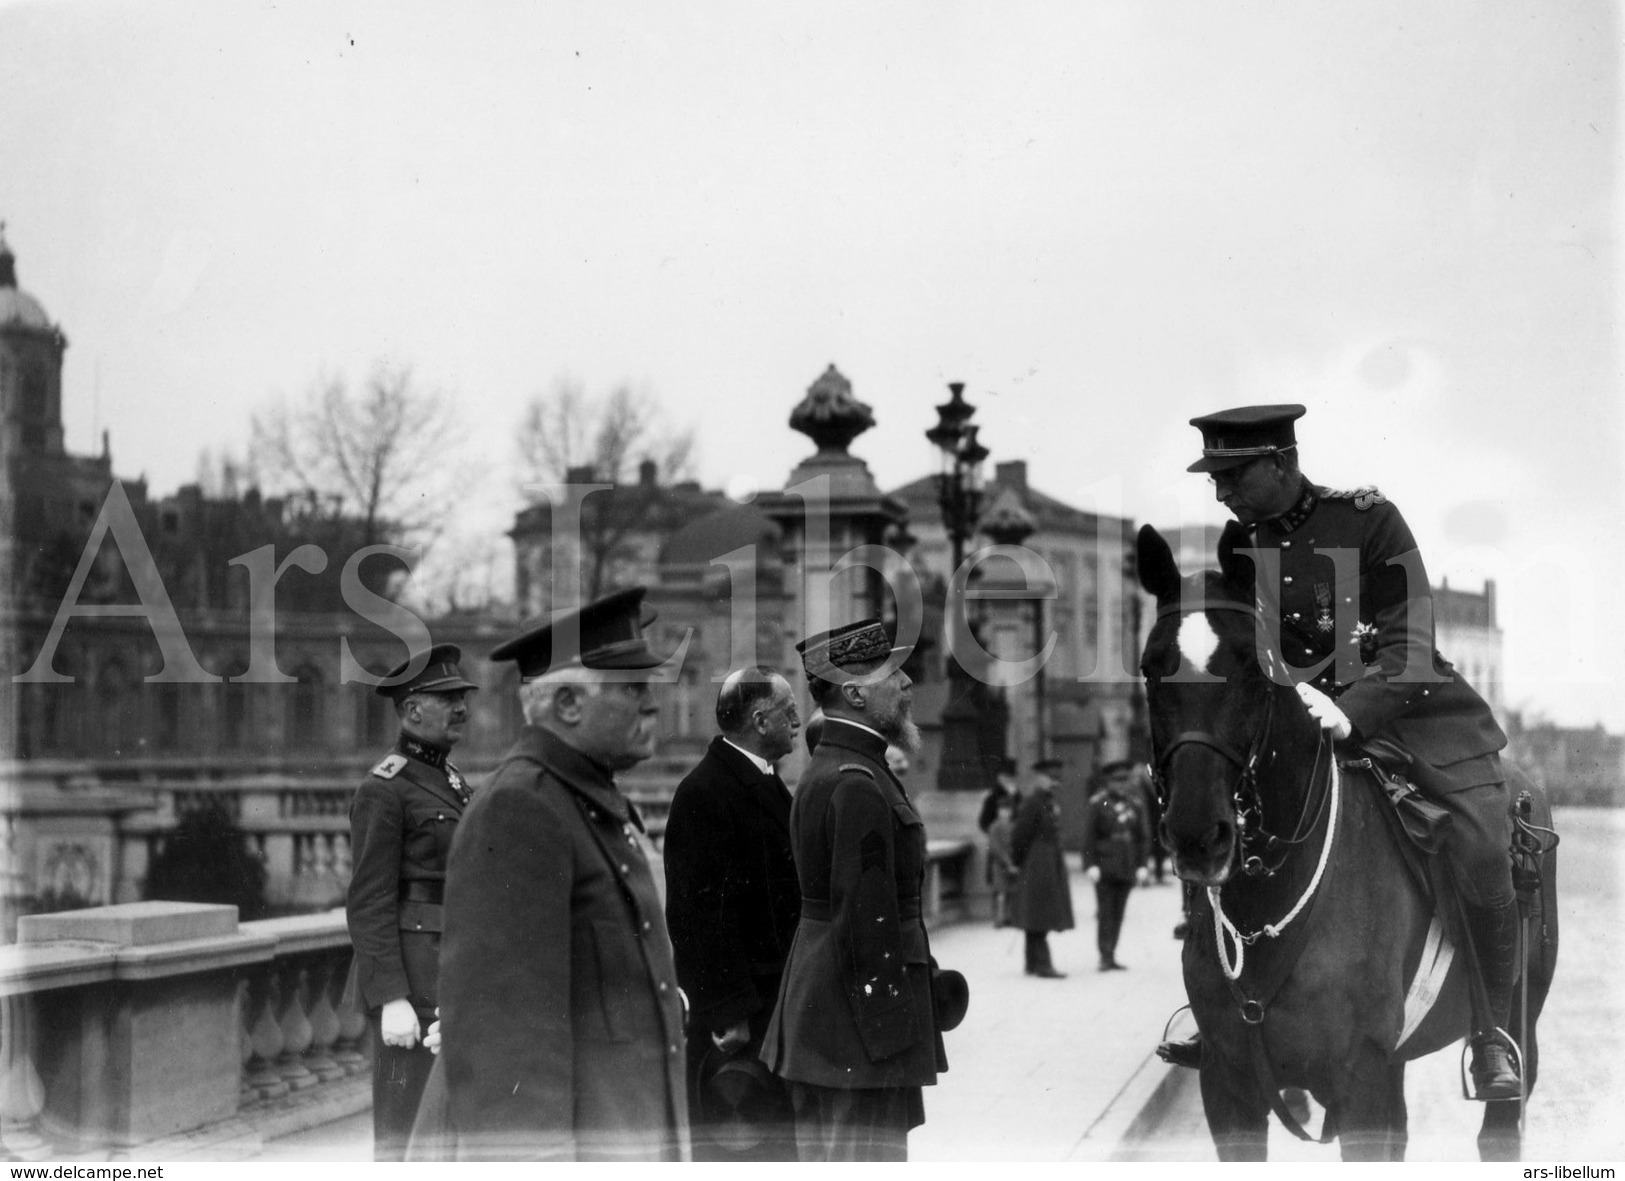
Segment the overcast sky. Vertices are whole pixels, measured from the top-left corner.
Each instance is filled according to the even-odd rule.
[[[650,390],[677,424],[698,426],[703,481],[778,487],[811,444],[785,426],[790,408],[833,361],[880,420],[854,447],[888,488],[934,469],[924,434],[949,381],[964,380],[995,459],[1026,458],[1035,485],[1073,503],[1164,525],[1223,518],[1200,477],[1183,474],[1199,445],[1190,416],[1244,402],[1301,401],[1304,469],[1320,483],[1379,485],[1410,519],[1435,580],[1498,581],[1511,701],[1565,722],[1625,728],[1624,485],[1618,286],[1619,15],[1598,0],[1476,4],[1235,2],[453,5],[65,3],[0,6],[0,208],[21,280],[69,335],[64,399],[69,448],[92,452],[110,429],[116,469],[164,493],[193,478],[200,449],[243,449],[249,412],[274,392],[299,393],[322,371],[359,375],[383,357],[456,394],[488,474],[461,510],[470,530],[500,531],[512,508],[512,433],[526,398],[568,373],[598,392],[624,380]]]

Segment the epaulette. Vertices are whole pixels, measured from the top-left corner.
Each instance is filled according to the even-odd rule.
[[[380,779],[392,779],[407,763],[406,757],[399,754],[390,754],[370,770],[369,774]]]
[[[838,769],[840,773],[853,772],[860,773],[871,779],[877,781],[875,776],[870,769],[861,764],[855,763],[846,763],[840,765]]]
[[[1387,503],[1387,499],[1375,485],[1367,485],[1351,490],[1337,490],[1326,488],[1319,490],[1321,497],[1327,499],[1351,500],[1358,511],[1366,511],[1374,505]]]

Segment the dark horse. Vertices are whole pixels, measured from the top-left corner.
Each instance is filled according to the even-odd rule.
[[[1408,864],[1391,827],[1392,806],[1366,771],[1343,765],[1305,709],[1261,626],[1250,561],[1234,552],[1236,532],[1228,529],[1220,547],[1220,569],[1182,578],[1166,541],[1147,525],[1138,536],[1139,579],[1159,604],[1143,657],[1157,778],[1167,806],[1161,834],[1179,876],[1199,890],[1183,955],[1184,980],[1202,1042],[1200,1085],[1208,1125],[1221,1159],[1264,1159],[1271,1110],[1296,1134],[1304,1135],[1279,1095],[1283,1087],[1307,1090],[1326,1110],[1322,1141],[1336,1134],[1343,1159],[1403,1159],[1406,1143],[1405,1062],[1447,1047],[1471,1032],[1467,955],[1449,907],[1434,908],[1419,861]],[[1534,1025],[1549,987],[1556,957],[1555,856],[1546,851],[1524,958],[1523,996],[1515,999],[1511,1035],[1520,1038],[1526,1088],[1534,1083],[1538,1059]],[[1488,1102],[1478,1140],[1483,1159],[1516,1159],[1520,1144],[1520,1100]]]

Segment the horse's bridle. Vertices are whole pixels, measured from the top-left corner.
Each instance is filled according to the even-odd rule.
[[[1235,746],[1209,731],[1197,729],[1182,731],[1162,750],[1153,752],[1152,779],[1160,807],[1166,809],[1169,795],[1167,769],[1174,755],[1184,746],[1199,745],[1214,751],[1234,767],[1237,773],[1232,786],[1232,801],[1243,843],[1241,872],[1252,875],[1273,873],[1278,866],[1266,866],[1258,853],[1248,853],[1244,845],[1256,837],[1263,839],[1266,848],[1272,847],[1279,839],[1264,831],[1257,787],[1258,763],[1273,727],[1276,694],[1266,694],[1265,711],[1244,755]],[[1158,608],[1157,619],[1210,610],[1239,611],[1257,617],[1257,609],[1240,603],[1202,601],[1190,603],[1182,601]]]

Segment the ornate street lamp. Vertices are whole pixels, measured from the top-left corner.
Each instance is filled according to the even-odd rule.
[[[963,563],[966,544],[975,534],[983,499],[982,466],[990,452],[976,439],[979,427],[970,423],[976,409],[963,399],[963,383],[950,383],[951,400],[938,406],[939,421],[925,436],[939,450],[938,500],[952,555],[948,584],[951,601],[953,577]],[[944,790],[977,790],[985,786],[986,776],[979,737],[981,713],[977,684],[960,663],[954,640],[955,620],[967,617],[962,604],[945,603],[944,624],[948,637],[947,671],[949,686],[948,698],[942,713],[943,743],[938,772],[938,787]]]

